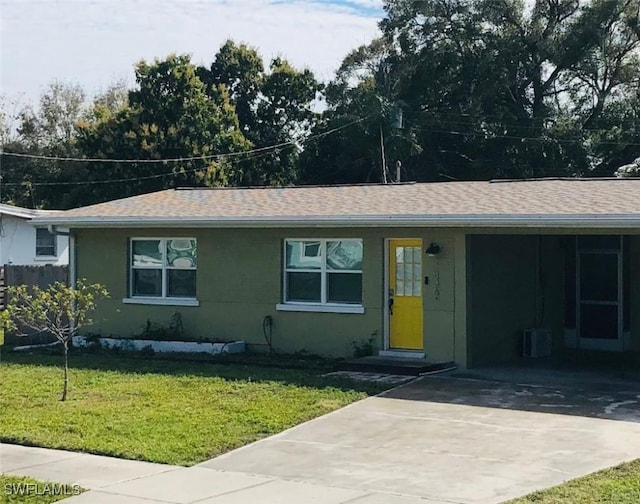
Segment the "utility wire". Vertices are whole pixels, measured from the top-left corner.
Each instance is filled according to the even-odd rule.
[[[488,125],[488,127],[497,127],[520,130],[530,131],[532,128],[539,127],[534,125],[533,122],[529,125],[507,121],[495,121],[485,120],[480,116],[477,121],[471,121],[453,120],[445,118],[439,121],[442,126],[454,125],[463,126],[478,126],[484,124]],[[584,128],[579,130],[579,132],[588,133],[610,133],[613,128],[603,129],[588,129]],[[433,124],[438,124],[435,120]]]
[[[0,151],[0,155],[14,157],[43,160],[91,163],[103,163],[107,162],[114,163],[146,164],[167,163],[174,163],[205,160],[218,160],[233,157],[249,156],[253,154],[304,144],[308,142],[334,133],[358,123],[365,121],[376,114],[372,114],[319,134],[311,136],[299,142],[293,140],[269,146],[254,149],[246,151],[239,151],[222,154],[216,154],[173,158],[157,159],[130,159],[96,158],[62,157],[8,152]]]
[[[249,151],[218,155],[221,158],[232,157],[232,162],[240,162],[262,158],[268,156],[271,150],[291,148],[299,144],[303,145],[312,141],[334,133],[358,123],[365,121],[376,114],[372,114],[319,134],[311,136],[300,142],[289,141],[267,147],[260,148]],[[17,186],[28,185],[33,187],[46,186],[70,186],[93,185],[127,182],[133,182],[174,176],[202,171],[206,167],[202,167],[176,172],[168,172],[146,176],[93,181],[53,182],[34,182],[26,181],[20,182],[0,183],[0,186]],[[49,156],[21,155],[14,153],[0,152],[2,155],[62,161],[89,161],[83,158],[68,158]],[[179,160],[202,161],[213,158],[210,156],[202,156],[187,158],[174,158],[167,160],[124,160],[128,163],[145,162],[163,163],[167,161],[175,161]],[[117,162],[123,161],[110,159],[96,159],[96,161]],[[252,154],[241,158],[240,155]]]
[[[146,176],[138,177],[91,181],[92,180],[84,181],[62,182],[34,182],[26,181],[22,182],[6,183],[0,184],[7,186],[20,186],[24,185],[35,186],[67,186],[90,185],[108,184],[112,183],[131,182],[154,179],[192,173],[202,171],[206,167],[201,167],[177,172],[168,172]],[[256,156],[250,159],[257,159],[262,157],[266,157],[270,153],[264,153],[260,155]],[[245,161],[245,159],[238,159],[235,161]]]
[[[525,141],[553,142],[564,143],[571,143],[578,144],[589,143],[603,145],[613,145],[636,146],[640,146],[640,143],[618,141],[614,142],[610,141],[604,141],[585,139],[577,139],[542,137],[530,137],[511,135],[499,135],[481,132],[467,131],[455,131],[417,127],[411,129],[426,132],[437,133],[461,136],[477,136],[484,137],[488,140],[499,139],[509,139]]]

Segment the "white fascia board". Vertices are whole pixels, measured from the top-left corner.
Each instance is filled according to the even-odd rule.
[[[0,204],[0,214],[2,214],[20,218],[28,219],[28,220],[36,218],[40,216],[52,216],[56,214],[59,214],[63,211],[53,210],[47,210],[31,209],[20,207],[16,207],[12,205]]]
[[[402,215],[386,216],[382,215],[364,216],[307,216],[259,217],[187,217],[183,218],[149,217],[39,217],[32,220],[35,225],[54,225],[75,228],[103,228],[152,227],[156,228],[175,227],[240,228],[268,228],[349,227],[382,227],[386,226],[403,227],[469,227],[478,228],[507,227],[519,227],[580,228],[584,227],[605,228],[640,228],[640,214],[546,215]]]
[[[2,205],[0,208],[0,214],[8,215],[14,217],[25,219],[32,219],[35,215],[34,213],[30,213],[28,209],[22,210],[24,209],[14,209],[6,205]]]

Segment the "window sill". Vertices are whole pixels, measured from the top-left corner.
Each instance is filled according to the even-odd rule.
[[[41,255],[43,256],[36,256],[34,257],[34,261],[39,262],[48,262],[55,261],[59,260],[57,255],[51,256],[47,256]]]
[[[323,305],[317,304],[306,304],[284,303],[276,304],[276,310],[279,311],[304,312],[336,313],[359,314],[363,314],[365,310],[363,306],[359,305],[335,305],[327,304]]]
[[[199,302],[197,299],[187,298],[163,298],[141,297],[122,298],[123,304],[134,304],[155,305],[178,306],[199,306]]]

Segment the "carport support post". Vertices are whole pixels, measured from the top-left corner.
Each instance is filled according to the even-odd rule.
[[[454,323],[453,346],[454,360],[460,369],[465,369],[470,365],[469,358],[467,340],[468,336],[467,331],[467,284],[469,271],[467,269],[467,238],[465,232],[460,232],[455,235],[454,244]]]

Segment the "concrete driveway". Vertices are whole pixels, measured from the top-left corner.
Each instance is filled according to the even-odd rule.
[[[512,381],[518,375],[497,373],[510,381],[492,381],[495,375],[478,373],[475,379],[442,375],[422,378],[378,397],[370,398],[275,436],[234,451],[202,464],[202,468],[245,473],[257,476],[379,494],[381,504],[416,502],[417,497],[432,503],[496,503],[625,461],[640,457],[640,387],[638,382],[605,383],[594,376],[581,379],[573,374],[554,374],[550,383],[546,373],[527,375],[527,385]]]

